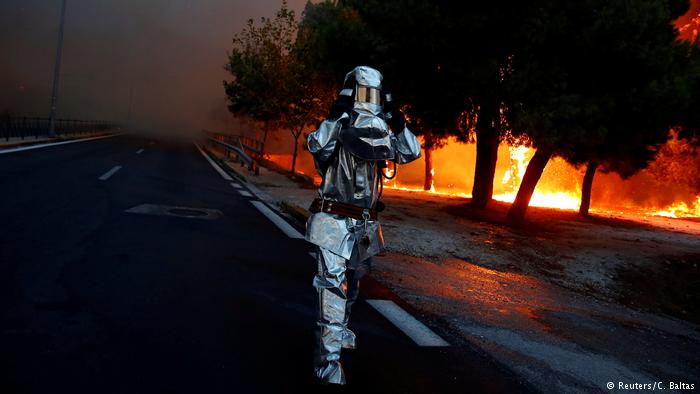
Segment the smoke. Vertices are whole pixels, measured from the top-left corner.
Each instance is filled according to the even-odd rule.
[[[226,111],[222,81],[229,77],[223,68],[233,35],[241,30],[247,19],[273,15],[281,4],[280,0],[239,1],[225,0],[68,0],[58,107],[58,116],[64,118],[95,119],[130,123],[136,128],[173,132],[194,131],[204,128],[215,130],[233,129],[239,124]],[[31,116],[48,116],[61,0],[3,0],[0,5],[0,111]],[[289,7],[300,14],[305,0],[289,0]]]

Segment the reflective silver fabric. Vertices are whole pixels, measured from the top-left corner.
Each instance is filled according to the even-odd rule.
[[[312,215],[306,223],[306,240],[318,246],[318,271],[313,284],[318,291],[319,311],[317,336],[316,375],[322,382],[344,384],[345,379],[339,360],[341,347],[355,348],[355,335],[347,327],[351,306],[358,293],[359,279],[366,270],[357,267],[368,266],[372,256],[378,253],[383,247],[381,227],[378,221],[360,220],[320,212]],[[323,180],[318,191],[320,198],[352,204],[365,208],[373,208],[377,201],[380,178],[377,161],[361,155],[364,159],[353,153],[362,150],[345,144],[363,144],[364,153],[382,149],[391,160],[401,164],[407,163],[420,157],[420,143],[407,127],[393,133],[384,120],[385,116],[382,106],[372,103],[355,101],[351,115],[345,112],[337,119],[327,119],[307,138],[308,149],[314,157],[316,167]],[[381,89],[381,74],[376,70],[362,66],[352,71],[359,84]],[[340,133],[356,133],[357,138],[348,138]],[[353,276],[349,283],[347,276]]]
[[[420,157],[420,143],[407,127],[404,127],[404,130],[396,135],[395,147],[396,151],[394,161],[400,164],[406,164]]]
[[[346,259],[323,248],[318,248],[317,258],[318,262],[318,272],[313,282],[313,286],[317,289],[319,304],[319,315],[317,323],[316,339],[315,372],[318,379],[325,383],[340,384],[345,384],[345,377],[340,361],[340,352],[345,329],[345,314],[347,303]]]
[[[319,317],[317,323],[316,337],[315,372],[318,379],[322,382],[336,384],[346,384],[343,370],[339,360],[341,348],[352,349],[356,348],[356,336],[348,327],[351,309],[359,294],[359,285],[361,277],[368,272],[371,260],[360,260],[356,249],[349,261],[323,248],[318,247],[317,252],[318,271],[312,284],[317,289],[319,304]]]
[[[379,176],[376,161],[359,159],[337,141],[341,125],[339,121],[325,120],[317,130],[308,136],[308,149],[314,156],[317,169],[322,178],[321,186],[318,191],[321,198],[348,203],[367,208],[373,208],[377,200]],[[347,258],[357,237],[347,235],[354,225],[351,219],[320,213],[312,215],[307,224],[306,239],[314,244],[327,248],[337,254]],[[393,153],[393,160],[402,165],[414,160],[420,156],[420,144],[416,137],[406,127],[399,134],[390,133],[388,143]],[[380,124],[388,130],[385,121]],[[377,222],[376,227],[379,233],[380,227]]]
[[[381,90],[381,83],[383,78],[381,73],[377,70],[370,67],[364,66],[358,66],[346,75],[345,80],[346,80],[352,76],[354,76],[358,84],[362,85],[376,88]]]

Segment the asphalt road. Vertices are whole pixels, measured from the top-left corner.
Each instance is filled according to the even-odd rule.
[[[311,371],[316,298],[311,283],[316,265],[309,253],[313,248],[303,240],[290,238],[251,205],[257,198],[243,196],[214,170],[192,143],[160,141],[128,136],[97,140],[0,155],[0,393],[227,393],[340,391],[397,393],[496,392],[520,392],[526,390],[509,374],[478,353],[460,345],[442,348],[420,347],[365,302],[358,302],[351,325],[358,335],[358,349],[342,353],[349,383],[345,388],[317,386]],[[210,219],[178,217],[124,212],[143,204],[212,209],[223,215]]]

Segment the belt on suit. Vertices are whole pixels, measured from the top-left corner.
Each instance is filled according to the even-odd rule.
[[[325,213],[334,214],[348,217],[359,220],[377,220],[378,214],[375,209],[365,208],[352,204],[335,201],[326,199],[316,198],[312,203],[309,209],[312,213],[324,212]]]

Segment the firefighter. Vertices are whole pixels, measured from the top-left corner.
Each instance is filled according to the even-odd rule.
[[[306,223],[306,239],[317,246],[318,272],[313,282],[318,294],[319,304],[316,339],[315,374],[321,383],[345,384],[345,377],[340,361],[341,348],[355,349],[355,335],[348,327],[351,308],[358,295],[360,278],[369,271],[372,257],[383,248],[382,232],[377,216],[383,205],[380,201],[383,171],[388,162],[403,164],[420,158],[420,143],[407,127],[404,116],[394,105],[391,94],[382,86],[382,75],[378,70],[365,66],[358,66],[346,75],[343,87],[331,109],[330,115],[308,138],[308,148],[314,158],[316,168],[322,179],[317,198],[313,202],[310,209],[313,214]]]

